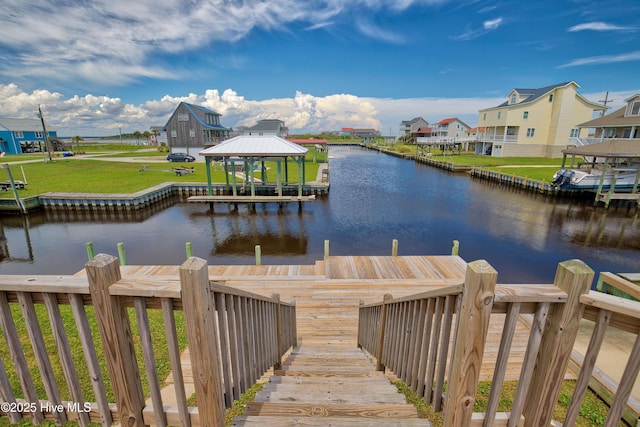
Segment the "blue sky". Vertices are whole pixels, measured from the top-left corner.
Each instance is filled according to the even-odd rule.
[[[33,118],[38,105],[43,105],[46,118],[61,135],[106,135],[163,125],[180,100],[200,104],[222,113],[225,126],[251,125],[261,118],[281,118],[293,133],[340,129],[344,127],[373,127],[385,134],[397,134],[400,121],[422,115],[430,124],[454,115],[475,126],[478,110],[500,104],[512,88],[535,88],[572,80],[581,86],[580,93],[596,102],[609,90],[613,107],[621,105],[624,98],[640,92],[640,2],[632,0],[589,1],[585,0],[497,1],[473,0],[182,0],[3,0],[0,7],[0,116]]]

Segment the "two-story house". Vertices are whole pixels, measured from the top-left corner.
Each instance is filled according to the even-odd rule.
[[[256,125],[247,128],[243,128],[242,132],[244,135],[248,135],[267,136],[271,135],[276,136],[283,138],[288,138],[288,127],[285,126],[285,122],[281,120],[277,119],[264,119],[258,121]]]
[[[445,139],[452,141],[462,138],[466,135],[466,133],[471,127],[456,117],[444,119],[432,125],[432,137],[436,138]]]
[[[186,152],[197,157],[199,151],[205,148],[215,145],[228,138],[231,130],[221,125],[220,120],[221,115],[204,107],[184,102],[181,102],[162,129],[166,132],[167,142],[172,151],[176,148],[180,151]]]
[[[624,100],[625,105],[607,115],[582,123],[577,126],[580,130],[580,136],[569,140],[569,145],[583,145],[601,141],[606,138],[625,139],[635,139],[640,146],[640,94],[636,94]],[[591,138],[583,136],[589,129],[593,129],[593,134]]]
[[[28,119],[0,118],[0,149],[2,153],[13,154],[21,154],[26,152],[43,151],[47,149],[45,142],[44,133],[42,122],[38,119]],[[48,139],[57,138],[57,132],[51,129],[47,129]]]
[[[417,117],[410,120],[406,120],[401,122],[400,127],[400,131],[399,135],[401,136],[409,134],[414,134],[420,129],[429,127],[429,123],[421,117]]]
[[[478,134],[478,144],[476,144],[476,153],[483,153],[501,157],[523,156],[552,157],[562,157],[561,149],[565,149],[570,136],[579,136],[580,131],[577,125],[591,119],[595,112],[603,111],[606,107],[588,100],[577,92],[578,84],[572,81],[535,89],[512,89],[505,102],[495,107],[479,110],[478,126],[484,128],[484,132]]]

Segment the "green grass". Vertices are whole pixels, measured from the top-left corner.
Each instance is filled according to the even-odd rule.
[[[523,167],[520,168],[516,167],[491,167],[486,169],[488,169],[507,174],[515,175],[521,177],[526,177],[532,179],[549,182],[552,181],[554,173],[559,170],[559,166],[555,167],[531,167],[527,168]]]
[[[148,168],[144,172],[140,172],[144,163],[139,163],[67,158],[57,158],[50,162],[36,162],[10,166],[14,180],[23,180],[23,169],[28,183],[25,189],[19,191],[19,196],[23,198],[50,192],[74,192],[124,194],[134,193],[164,182],[207,182],[205,162],[187,163],[147,163]],[[319,164],[312,161],[313,157],[310,149],[305,162],[305,175],[308,182],[316,179]],[[298,183],[298,168],[297,163],[290,161],[288,165],[288,179],[290,183]],[[225,183],[225,175],[219,165],[212,169],[212,181],[216,183]],[[276,182],[276,167],[274,162],[266,162],[268,169],[267,176],[269,182]],[[177,176],[171,169],[176,167],[193,167],[195,172],[189,175]],[[13,198],[13,192],[0,192],[0,197]],[[6,172],[0,171],[0,180],[8,179]],[[327,155],[321,152],[317,161],[324,161]],[[259,168],[254,176],[261,178]],[[131,152],[134,157],[138,157],[141,153]],[[156,156],[165,154],[150,152]],[[21,160],[25,160],[21,155]]]
[[[90,375],[87,369],[79,336],[70,306],[61,304],[60,309],[63,323],[67,332],[71,354],[77,371],[80,387],[86,401],[95,401]],[[157,309],[148,309],[149,325],[156,364],[156,371],[161,383],[169,374],[171,369],[162,311]],[[36,312],[51,364],[52,372],[59,389],[62,400],[73,401],[67,387],[64,375],[44,305],[36,304]],[[46,399],[46,392],[40,377],[40,371],[34,355],[27,331],[27,327],[18,304],[12,303],[10,307],[11,311],[37,394],[40,399]],[[86,306],[86,312],[97,355],[109,402],[115,402],[106,365],[95,314],[92,306]],[[144,395],[149,396],[149,389],[142,352],[135,313],[132,308],[128,311]],[[3,345],[0,349],[0,358],[4,361],[10,383],[16,397],[23,398],[19,381],[12,363],[12,359],[7,347]],[[180,350],[186,348],[187,343],[184,317],[182,311],[175,311],[176,328]],[[0,338],[6,342],[3,332],[0,330]]]

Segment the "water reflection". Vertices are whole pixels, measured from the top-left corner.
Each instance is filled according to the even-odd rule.
[[[16,216],[5,221],[0,222],[0,262],[12,262],[16,263],[31,262],[34,260],[31,238],[29,230],[30,226],[29,218],[25,216]],[[10,229],[24,230],[23,239],[20,239],[17,235],[12,237],[10,243],[7,230]]]
[[[331,241],[331,255],[386,255],[390,253],[392,239],[399,239],[399,255],[449,254],[452,240],[460,240],[460,254],[465,260],[485,259],[498,270],[500,283],[548,283],[552,281],[558,261],[580,258],[596,271],[638,271],[640,264],[640,228],[636,208],[594,209],[589,201],[546,197],[458,174],[447,173],[425,165],[358,148],[332,147],[331,172],[332,187],[328,196],[306,204],[299,210],[296,203],[280,209],[277,204],[258,205],[254,212],[241,205],[237,208],[219,204],[212,213],[206,204],[191,204],[178,200],[168,200],[150,209],[126,212],[41,212],[25,218],[18,216],[0,216],[1,245],[0,274],[72,274],[83,268],[86,261],[85,242],[94,241],[97,252],[116,253],[116,243],[125,242],[129,264],[181,264],[185,257],[184,242],[191,242],[194,255],[206,258],[210,264],[249,264],[254,262],[254,246],[260,244],[265,264],[312,264],[323,257],[324,240]]]

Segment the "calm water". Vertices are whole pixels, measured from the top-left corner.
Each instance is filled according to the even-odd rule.
[[[129,264],[180,264],[185,260],[184,242],[192,242],[194,255],[208,259],[210,264],[253,264],[253,247],[261,244],[264,264],[310,264],[323,257],[323,240],[331,240],[331,255],[389,255],[393,239],[399,239],[399,255],[450,254],[452,239],[460,240],[460,254],[465,260],[485,259],[497,269],[501,283],[547,283],[552,282],[558,262],[575,258],[582,259],[596,271],[640,272],[640,222],[634,209],[593,209],[589,203],[547,198],[504,188],[489,183],[355,147],[331,148],[331,190],[329,196],[304,205],[300,212],[294,203],[281,211],[274,205],[261,205],[254,214],[241,205],[238,211],[229,210],[226,205],[217,206],[214,213],[208,212],[208,205],[170,202],[141,213],[124,214],[106,213],[40,213],[27,217],[0,217],[2,240],[0,274],[70,274],[82,269],[86,260],[85,242],[93,241],[97,252],[116,254],[116,243],[124,242]]]

